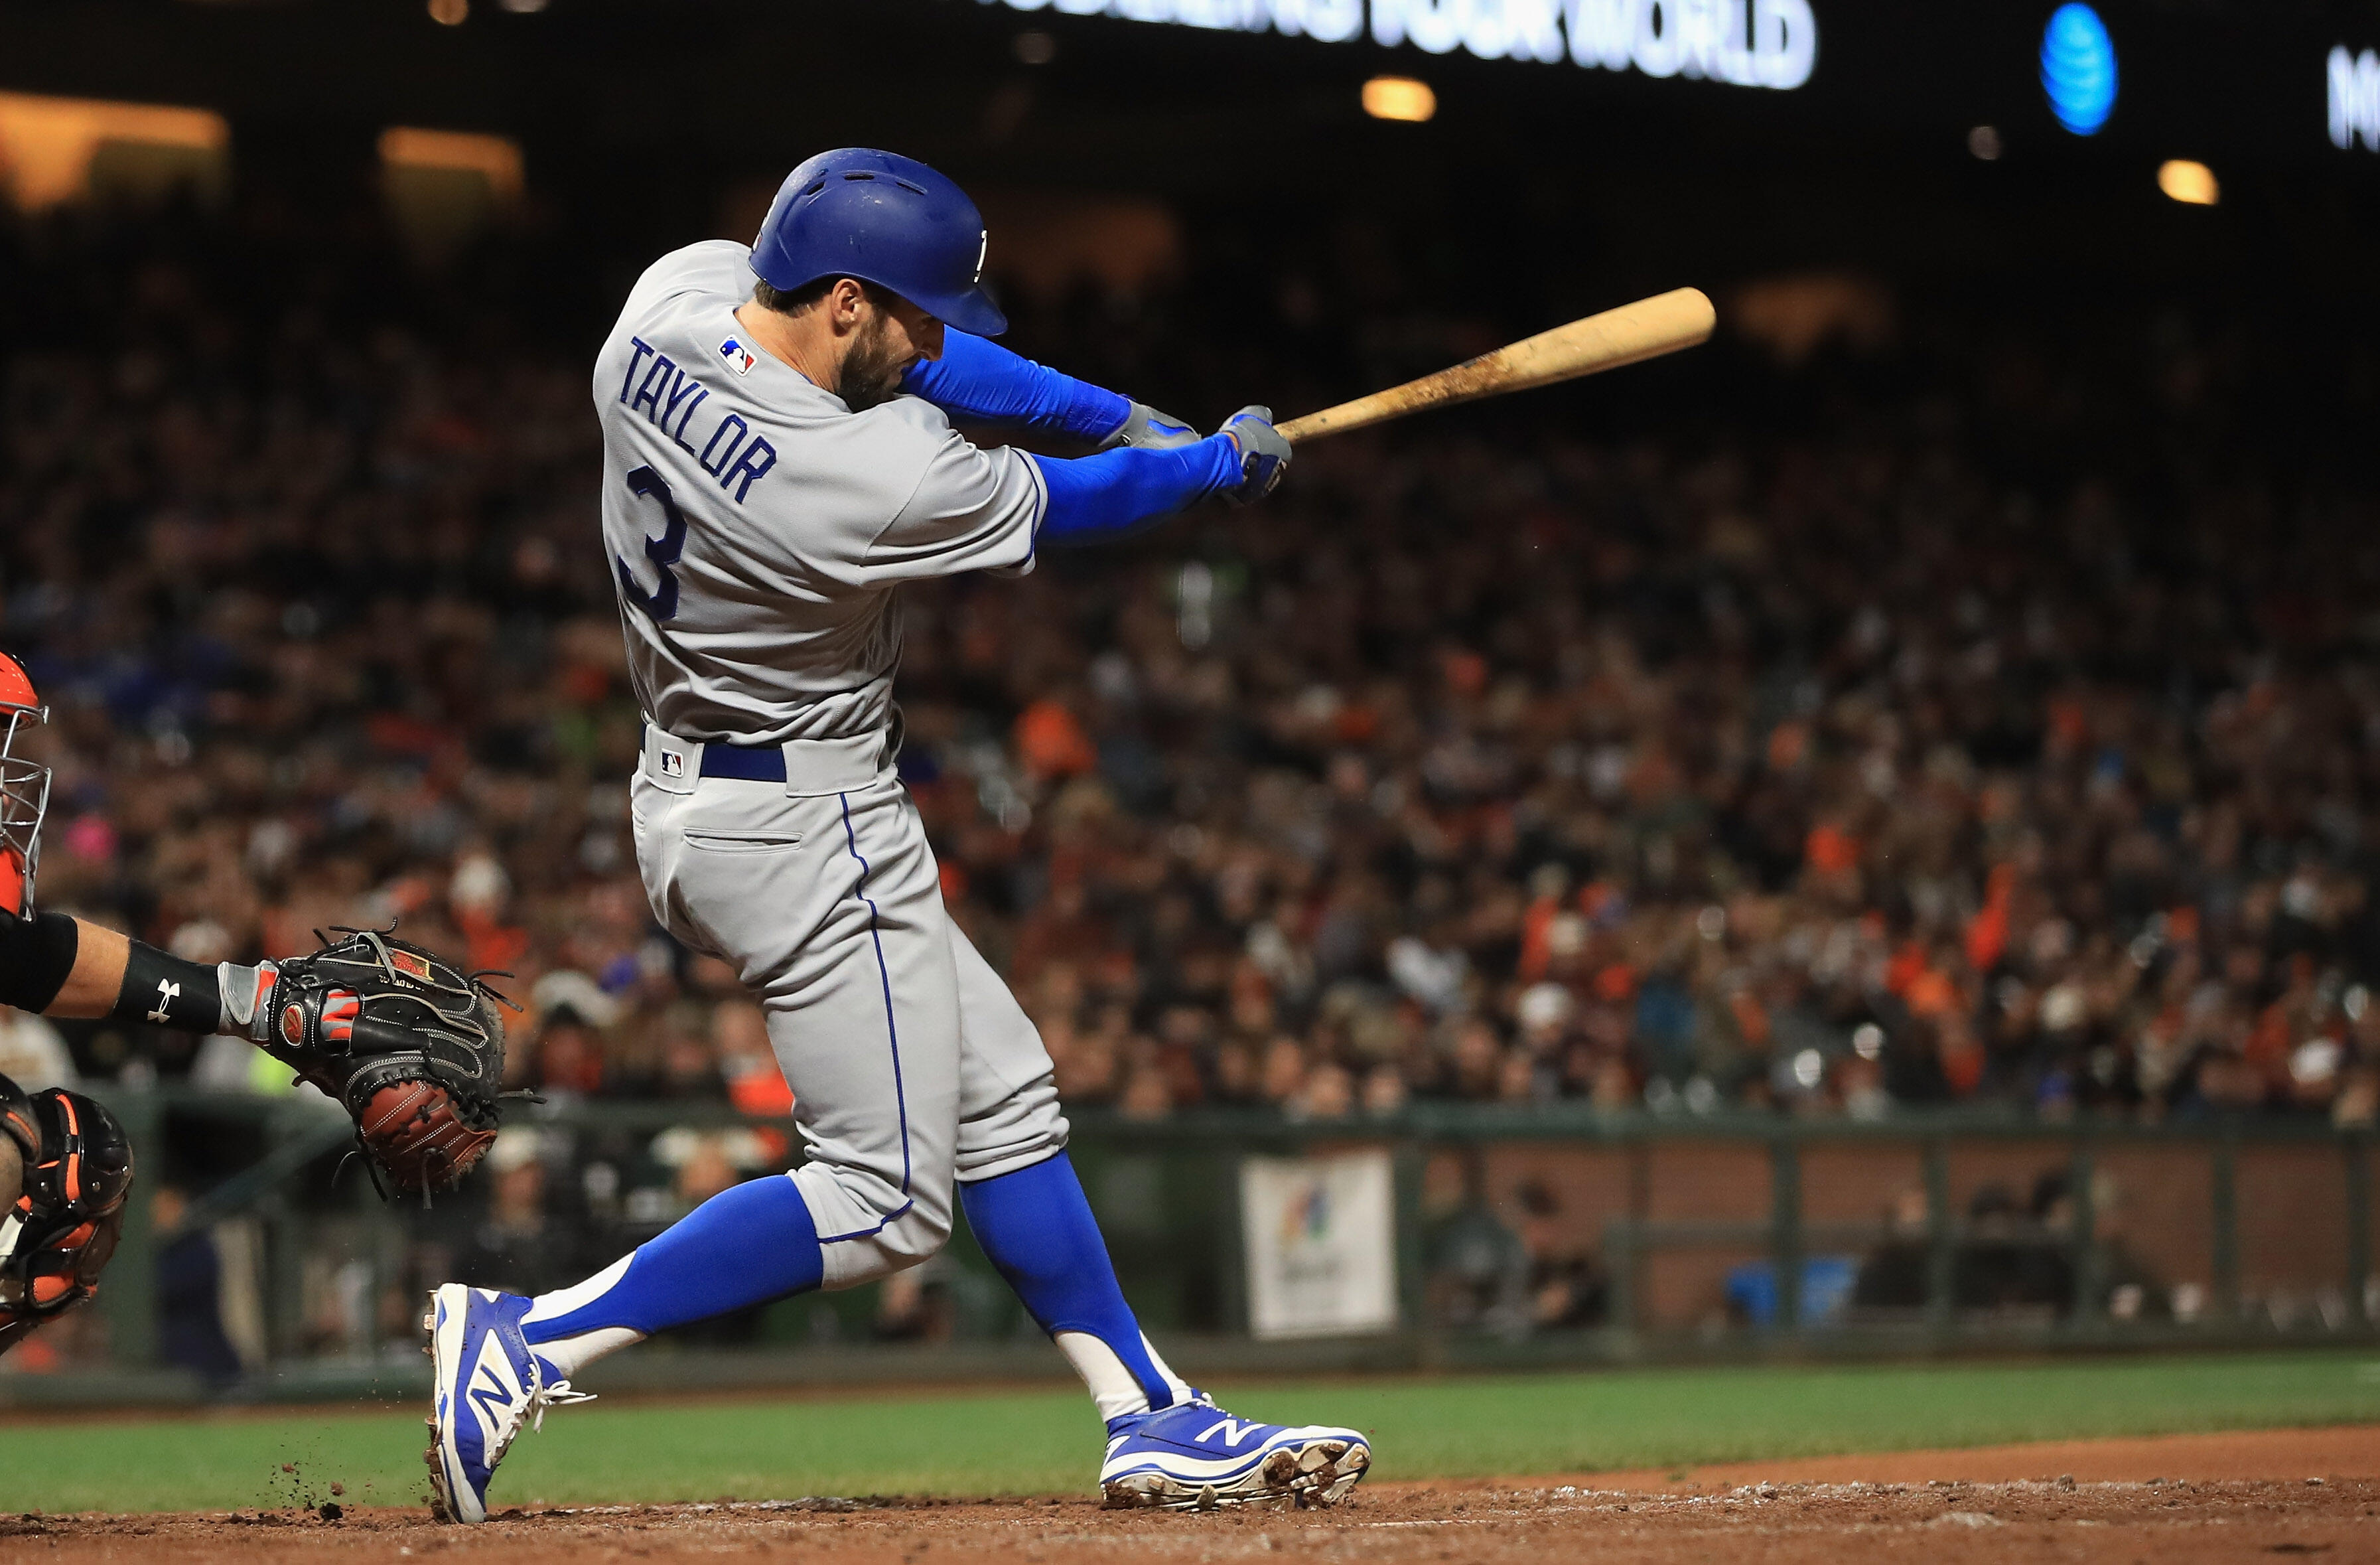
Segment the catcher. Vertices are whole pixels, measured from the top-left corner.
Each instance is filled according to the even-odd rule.
[[[251,1038],[349,1110],[369,1163],[400,1191],[422,1192],[458,1180],[494,1139],[504,1038],[492,991],[426,950],[375,931],[341,931],[348,937],[314,954],[250,965],[201,966],[67,913],[35,911],[32,897],[51,772],[22,754],[19,743],[47,715],[21,666],[0,654],[0,1005],[58,1018],[106,1018]],[[0,1075],[0,1353],[48,1318],[91,1297],[120,1233],[134,1157],[119,1122],[91,1096],[55,1088],[31,1094]]]

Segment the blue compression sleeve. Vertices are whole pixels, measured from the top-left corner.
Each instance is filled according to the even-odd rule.
[[[1069,1156],[1062,1152],[1022,1170],[959,1186],[962,1205],[975,1238],[1047,1334],[1083,1333],[1107,1345],[1152,1408],[1169,1407],[1177,1396],[1170,1377],[1158,1367],[1118,1284],[1108,1251]]]
[[[616,1278],[565,1314],[523,1322],[532,1346],[609,1327],[624,1327],[645,1334],[820,1287],[824,1263],[815,1224],[797,1185],[787,1176],[771,1176],[735,1185],[708,1200],[666,1230],[635,1251]]]
[[[1123,425],[1131,412],[1130,399],[1028,360],[982,337],[946,327],[944,350],[939,359],[916,362],[905,374],[900,389],[927,400],[957,419],[1017,426],[1092,442],[1102,440]]]
[[[1165,449],[1125,447],[1072,460],[1029,455],[1044,474],[1049,500],[1036,540],[1063,544],[1094,543],[1115,537],[1184,508],[1192,502],[1242,482],[1241,457],[1233,443],[1220,434],[1185,446]]]

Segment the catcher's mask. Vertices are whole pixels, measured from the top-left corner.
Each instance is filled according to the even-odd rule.
[[[23,915],[31,914],[41,832],[49,797],[52,769],[27,757],[22,751],[31,727],[46,723],[48,714],[21,666],[6,654],[0,654],[0,911]]]

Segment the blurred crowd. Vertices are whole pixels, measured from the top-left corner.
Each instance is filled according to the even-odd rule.
[[[1707,351],[1707,403],[1646,371],[1650,411],[1585,391],[1312,446],[1265,506],[1202,511],[1112,551],[1048,556],[1024,581],[958,580],[908,593],[903,769],[941,853],[948,901],[1043,1029],[1068,1103],[1146,1119],[1232,1105],[1320,1119],[1393,1113],[1415,1098],[1885,1117],[1905,1105],[1980,1104],[2047,1116],[2299,1113],[2367,1123],[2380,1099],[2380,915],[2371,893],[2380,777],[2380,530],[2373,488],[2299,471],[2258,434],[2268,371],[2187,312],[2034,330],[1903,300],[1900,335],[1864,354],[1829,346],[1790,366],[1744,341]],[[565,292],[418,293],[385,280],[366,245],[288,214],[102,226],[64,218],[0,238],[0,644],[23,657],[54,711],[46,752],[58,767],[40,894],[205,960],[309,948],[317,927],[380,923],[513,977],[516,1080],[552,1097],[678,1097],[786,1109],[759,1012],[720,961],[674,947],[649,916],[625,829],[638,726],[596,523],[600,457],[585,376],[608,306]],[[1207,421],[1290,378],[1288,345],[1331,338],[1344,364],[1392,357],[1288,265],[1220,347],[1196,279],[1167,307],[1078,300],[1021,309],[1017,346]],[[240,1044],[6,1018],[0,1070],[271,1088],[273,1073]],[[1417,331],[1424,354],[1501,324]]]

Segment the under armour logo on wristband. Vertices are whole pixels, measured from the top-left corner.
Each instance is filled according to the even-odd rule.
[[[168,1006],[180,996],[181,984],[161,979],[158,984],[159,997],[155,1009],[146,1014],[145,1020],[155,1024],[164,1024],[168,1019]]]

